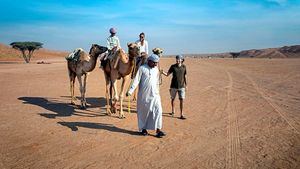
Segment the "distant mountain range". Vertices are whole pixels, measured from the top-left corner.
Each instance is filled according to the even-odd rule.
[[[232,57],[237,58],[300,58],[300,45],[294,45],[292,46],[286,46],[278,48],[257,49],[245,50],[238,52],[217,53],[213,54],[187,54],[184,56],[188,57],[205,58],[234,58]]]

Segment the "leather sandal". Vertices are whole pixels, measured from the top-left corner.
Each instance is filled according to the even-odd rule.
[[[146,129],[143,129],[141,133],[141,135],[146,136],[148,135],[148,133]]]
[[[166,135],[164,132],[160,131],[156,133],[156,137],[158,138],[162,138],[163,136],[167,136]]]

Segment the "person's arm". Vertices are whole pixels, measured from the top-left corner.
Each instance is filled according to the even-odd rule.
[[[187,74],[186,67],[185,67],[184,80],[186,90],[187,88]]]
[[[161,74],[166,75],[164,76],[169,76],[172,72],[172,66],[171,66],[168,71],[167,73],[162,70],[163,69],[160,70]]]
[[[107,40],[107,46],[108,50],[111,50],[111,47],[110,42],[108,37]]]
[[[161,68],[160,73],[166,76],[169,76],[169,72],[165,73],[167,72],[164,72]]]

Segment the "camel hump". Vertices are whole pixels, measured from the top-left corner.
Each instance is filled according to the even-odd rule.
[[[66,57],[65,56],[66,60],[71,61],[78,61],[81,55],[85,53],[83,49],[81,48],[77,48],[67,56]]]
[[[87,52],[81,51],[79,53],[80,58],[79,56],[80,61],[89,61],[90,59],[90,58],[89,54],[85,53]]]

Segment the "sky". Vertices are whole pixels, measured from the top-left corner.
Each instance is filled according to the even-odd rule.
[[[0,17],[0,43],[9,44],[16,41],[35,41],[42,42],[44,48],[56,50],[71,51],[76,48],[81,47],[88,51],[92,43],[106,46],[106,39],[109,35],[109,28],[114,27],[118,30],[117,35],[120,39],[122,48],[127,49],[126,43],[131,42],[135,42],[138,38],[139,33],[144,32],[148,41],[150,49],[157,47],[163,48],[165,54],[219,53],[221,52],[238,51],[249,49],[257,49],[300,44],[300,0],[186,0],[126,0],[122,1],[114,0],[105,1],[99,0],[25,0],[0,0],[1,4]]]

